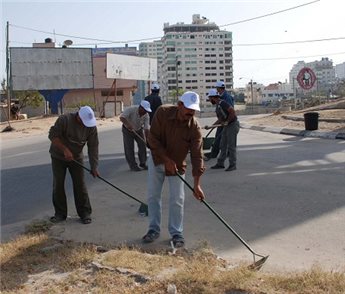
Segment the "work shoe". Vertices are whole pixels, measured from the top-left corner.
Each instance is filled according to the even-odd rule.
[[[226,167],[223,165],[221,165],[217,163],[217,164],[211,167],[211,169],[223,169]]]
[[[143,236],[142,239],[144,243],[151,243],[157,239],[160,235],[159,233],[153,230],[149,230],[146,235]]]
[[[140,164],[139,166],[144,170],[148,170],[148,166],[145,164]]]
[[[50,217],[50,221],[53,223],[57,223],[62,222],[66,220],[66,217],[61,216],[57,215],[53,215],[55,216]]]
[[[175,235],[173,236],[171,241],[172,241],[175,248],[179,248],[184,247],[185,243],[185,241],[183,237],[184,236],[179,235]]]
[[[234,165],[229,165],[229,167],[224,170],[226,171],[232,171],[237,169],[236,166],[237,165],[232,164]]]
[[[135,167],[131,167],[131,171],[136,171],[134,172],[141,171],[143,170],[138,166],[133,166]]]
[[[84,224],[89,224],[93,221],[92,220],[90,216],[86,216],[88,217],[81,218],[81,222]]]

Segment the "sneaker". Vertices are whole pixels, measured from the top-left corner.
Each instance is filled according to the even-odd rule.
[[[140,164],[139,166],[144,170],[148,170],[148,166],[145,164]]]
[[[65,221],[66,219],[65,217],[57,215],[53,215],[55,216],[50,217],[50,221],[53,223],[57,223]]]
[[[131,170],[131,171],[135,171],[135,172],[139,171],[143,171],[142,170],[139,166],[134,166],[136,167],[132,167]]]
[[[185,243],[185,241],[183,237],[184,236],[177,235],[175,235],[173,236],[171,241],[172,241],[175,248],[179,248],[184,247]]]
[[[211,167],[211,169],[223,169],[226,167],[223,165],[221,165],[217,163],[217,164]]]
[[[204,156],[203,159],[205,161],[209,161],[211,158],[207,156]]]
[[[146,235],[142,237],[143,242],[146,243],[151,243],[155,241],[160,235],[159,233],[153,230],[149,230]]]
[[[234,165],[229,165],[229,167],[224,170],[226,171],[232,171],[237,169],[236,166],[237,165],[232,164]]]
[[[84,224],[89,224],[93,221],[92,220],[90,216],[86,216],[88,217],[81,218],[81,222]]]

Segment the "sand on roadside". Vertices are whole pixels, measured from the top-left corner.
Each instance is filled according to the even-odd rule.
[[[1,132],[0,136],[1,140],[17,139],[20,138],[39,135],[48,135],[50,127],[54,124],[58,117],[56,114],[56,116],[38,117],[33,118],[24,120],[10,121],[10,125],[14,130],[6,132]],[[118,117],[111,118],[97,118],[97,129],[116,127],[120,127],[121,123]],[[2,122],[1,125],[1,131],[2,131],[8,126],[9,126],[8,122]]]

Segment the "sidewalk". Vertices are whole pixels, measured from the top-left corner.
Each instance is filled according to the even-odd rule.
[[[302,129],[293,129],[281,127],[265,126],[258,126],[245,123],[240,123],[241,128],[254,130],[281,134],[298,136],[307,137],[321,138],[326,139],[340,139],[345,140],[345,132],[343,131],[323,131],[317,130],[313,131],[309,131]]]

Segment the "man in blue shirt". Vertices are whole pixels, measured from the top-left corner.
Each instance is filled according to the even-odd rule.
[[[212,158],[217,158],[218,154],[220,150],[220,144],[223,128],[224,127],[218,127],[216,133],[215,140],[212,147],[211,152],[205,154],[204,160],[207,161],[211,159]],[[217,81],[215,85],[215,87],[219,95],[220,99],[225,101],[226,102],[232,107],[234,108],[234,99],[225,89],[225,83],[222,81]]]

